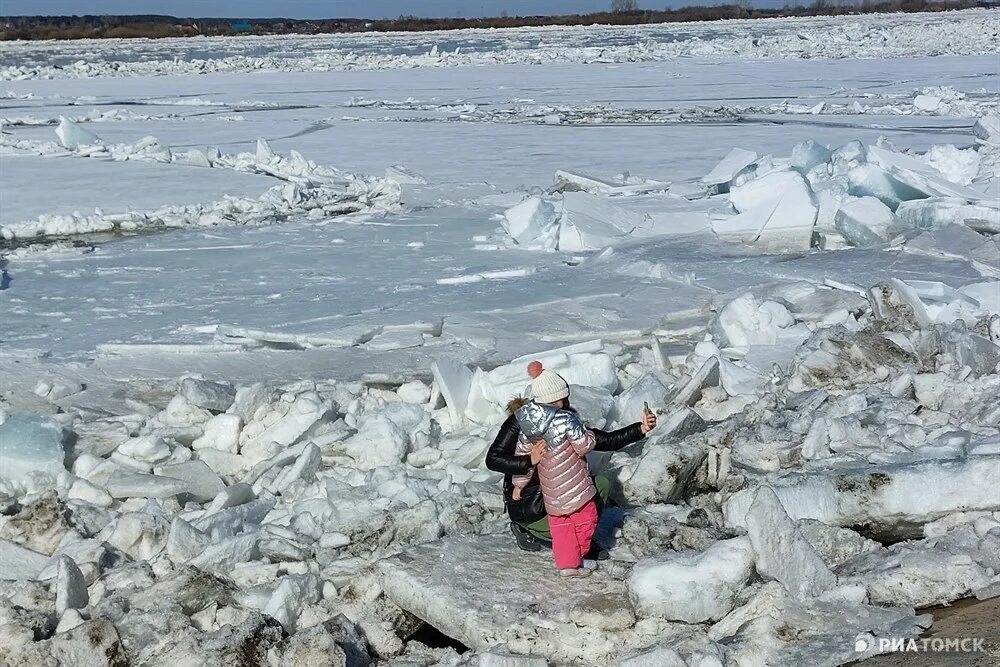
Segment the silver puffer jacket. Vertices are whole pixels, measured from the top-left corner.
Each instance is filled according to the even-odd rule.
[[[530,454],[532,443],[542,437],[546,443],[546,450],[538,464],[537,469],[547,515],[566,516],[578,510],[596,495],[596,490],[590,477],[586,454],[592,450],[595,444],[594,434],[585,428],[575,412],[555,408],[551,406],[528,402],[514,413],[521,431],[515,453],[521,455]],[[512,478],[513,484],[522,489],[531,481],[532,473],[527,475],[517,475]]]

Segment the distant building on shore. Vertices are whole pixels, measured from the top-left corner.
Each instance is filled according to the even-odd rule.
[[[252,28],[250,21],[234,21],[230,23],[231,29],[236,32],[250,32]]]

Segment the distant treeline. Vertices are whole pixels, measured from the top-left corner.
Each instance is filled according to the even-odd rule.
[[[859,1],[817,0],[809,5],[788,4],[782,8],[752,8],[749,3],[713,6],[694,6],[658,11],[647,10],[606,12],[578,15],[542,16],[501,16],[486,18],[422,18],[411,16],[378,20],[344,19],[308,20],[277,18],[253,19],[207,18],[192,19],[158,15],[100,16],[25,16],[0,18],[0,40],[24,40],[102,38],[148,38],[209,36],[344,33],[383,31],[416,31],[539,26],[626,25],[746,18],[763,18],[901,12],[945,11],[980,6],[996,6],[998,0],[864,0]]]

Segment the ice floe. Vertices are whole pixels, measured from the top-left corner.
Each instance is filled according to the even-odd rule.
[[[144,161],[201,166],[269,176],[283,183],[269,189],[258,198],[228,197],[213,203],[165,206],[151,211],[104,212],[98,209],[94,214],[42,215],[36,220],[13,221],[0,227],[0,235],[8,241],[115,231],[136,231],[165,228],[268,224],[295,215],[307,215],[312,219],[356,213],[393,210],[400,200],[399,186],[391,180],[347,173],[309,161],[294,150],[286,157],[274,153],[263,139],[259,140],[255,153],[223,154],[217,150],[176,152],[158,143],[154,137],[147,137],[132,144],[105,145],[95,134],[64,118],[57,131],[61,144],[3,139],[0,148],[23,154],[67,155],[78,158],[111,159],[117,161]]]

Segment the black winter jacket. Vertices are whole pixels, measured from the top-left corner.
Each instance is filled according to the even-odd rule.
[[[522,492],[521,501],[512,500],[513,485],[510,476],[527,474],[532,468],[530,455],[515,455],[515,450],[520,432],[520,428],[515,417],[511,415],[503,423],[485,458],[486,467],[490,470],[504,474],[503,493],[508,514],[511,520],[523,523],[529,523],[545,517],[539,497],[541,493],[536,473]],[[611,452],[620,450],[644,438],[640,423],[635,424],[610,432],[591,428],[597,442],[593,451]]]

